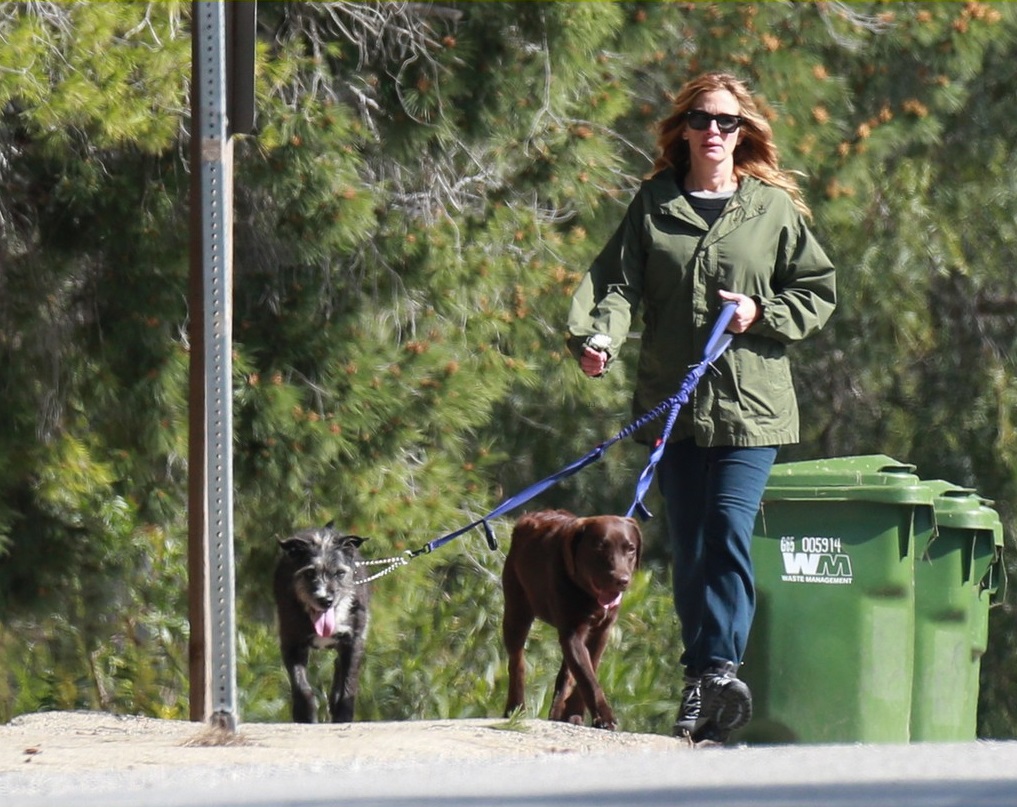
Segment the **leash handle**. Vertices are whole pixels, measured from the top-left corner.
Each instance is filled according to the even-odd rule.
[[[703,361],[710,365],[720,357],[730,344],[733,336],[727,329],[737,309],[737,304],[733,301],[728,301],[723,304],[704,348]]]

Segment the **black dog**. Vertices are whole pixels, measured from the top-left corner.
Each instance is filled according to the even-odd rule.
[[[275,570],[274,587],[278,615],[281,653],[291,684],[293,721],[303,723],[316,723],[316,701],[308,676],[307,668],[311,648],[334,648],[337,652],[329,700],[329,710],[332,722],[352,722],[361,663],[363,659],[368,622],[369,584],[355,581],[356,565],[361,559],[358,547],[367,539],[352,535],[344,535],[333,528],[331,522],[326,527],[301,531],[279,542],[283,551]]]

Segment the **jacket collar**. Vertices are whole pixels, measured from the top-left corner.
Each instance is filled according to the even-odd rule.
[[[647,184],[651,199],[651,209],[658,213],[679,218],[706,229],[706,223],[694,210],[684,195],[673,170],[667,170],[653,177]],[[753,177],[746,177],[740,180],[739,185],[722,217],[715,226],[726,231],[747,219],[763,212],[764,206],[759,196],[759,192],[762,187],[761,181]]]

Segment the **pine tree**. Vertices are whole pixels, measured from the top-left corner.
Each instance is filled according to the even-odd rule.
[[[827,331],[797,350],[805,440],[782,458],[878,452],[891,454],[996,499],[1011,541],[1015,516],[1013,216],[1013,139],[1008,114],[1017,14],[1001,3],[261,3],[258,9],[258,132],[236,140],[235,323],[235,492],[244,715],[273,720],[285,713],[285,682],[274,646],[266,582],[278,535],[329,519],[370,537],[369,556],[395,556],[473,521],[508,495],[564,466],[627,424],[633,345],[600,383],[585,379],[564,352],[562,331],[569,295],[652,162],[654,130],[677,86],[701,69],[727,69],[749,80],[771,116],[785,165],[800,171],[816,229],[840,269],[841,306]],[[0,682],[0,716],[37,708],[100,707],[172,716],[186,714],[186,544],[189,3],[0,3],[0,447],[0,659],[17,659]],[[476,531],[379,581],[363,714],[383,718],[487,714],[500,686],[498,553]],[[648,572],[637,584],[623,646],[604,674],[639,691],[629,727],[667,731],[673,711],[674,631],[658,519],[648,523]],[[627,508],[644,451],[624,442],[597,464],[532,504],[611,512]],[[1017,724],[1008,703],[1009,607],[992,617],[1001,640],[984,659],[985,733],[1009,737]],[[538,640],[534,662],[556,652]],[[508,518],[492,526],[507,539]]]

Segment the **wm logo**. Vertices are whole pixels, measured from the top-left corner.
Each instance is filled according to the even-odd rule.
[[[852,577],[852,570],[849,555],[843,554],[790,552],[782,552],[785,574],[791,575],[800,575],[808,577]]]

